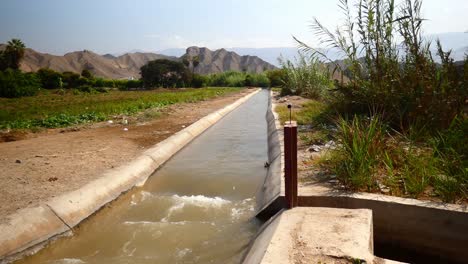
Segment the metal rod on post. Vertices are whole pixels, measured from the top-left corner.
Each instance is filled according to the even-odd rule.
[[[285,195],[287,206],[287,208],[292,208],[298,206],[297,179],[297,123],[291,120],[285,123],[284,128],[284,136],[285,170]],[[291,111],[291,104],[287,106]]]

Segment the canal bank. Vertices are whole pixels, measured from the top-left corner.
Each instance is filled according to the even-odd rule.
[[[468,258],[467,251],[463,249],[468,242],[468,211],[466,206],[417,200],[376,194],[349,192],[328,188],[322,184],[298,184],[298,207],[285,212],[284,164],[277,165],[271,166],[257,199],[257,216],[263,219],[270,219],[262,227],[251,244],[248,252],[244,259],[244,263],[300,263],[297,259],[304,261],[306,256],[316,261],[330,262],[326,258],[341,258],[343,262],[337,263],[354,263],[351,259],[359,259],[377,263],[390,263],[394,260],[413,263],[465,263]],[[275,102],[270,102],[267,116],[269,157],[272,165],[284,161],[284,141],[283,128],[274,110]],[[365,224],[361,236],[352,235],[353,225],[347,227],[339,222],[348,222],[353,210],[367,210],[370,214],[360,217]],[[350,237],[361,245],[362,252],[355,255],[339,237],[334,240],[329,238],[338,234],[343,237]],[[330,229],[329,223],[338,223]],[[346,213],[340,217],[344,209]],[[278,162],[277,157],[281,157]]]
[[[149,150],[139,159],[124,167],[113,170],[99,180],[88,185],[84,188],[53,200],[43,206],[25,211],[13,218],[9,225],[0,227],[4,234],[0,243],[3,256],[10,255],[48,240],[55,236],[65,233],[84,219],[98,210],[103,206],[137,184],[142,185],[151,173],[192,139],[210,127],[237,107],[247,101],[252,97],[256,97],[256,91],[249,95],[222,109],[200,120]],[[265,123],[264,112],[259,114],[261,121]],[[268,96],[263,96],[265,103]],[[263,160],[261,164],[263,172]]]

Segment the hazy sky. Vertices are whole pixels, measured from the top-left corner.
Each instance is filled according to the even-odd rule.
[[[70,51],[88,49],[100,53],[116,53],[137,49],[149,51],[156,51],[169,48],[185,48],[192,45],[205,46],[210,48],[253,47],[273,47],[296,46],[291,36],[294,35],[314,45],[314,39],[309,27],[311,19],[316,16],[325,26],[334,27],[343,18],[337,6],[337,0],[223,0],[105,0],[2,0],[0,4],[0,42],[4,43],[12,38],[20,38],[30,47],[39,51],[60,54]],[[425,34],[468,31],[468,0],[425,0],[423,4],[423,16],[430,20],[425,23]]]

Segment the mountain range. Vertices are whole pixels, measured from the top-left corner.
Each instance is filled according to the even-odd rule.
[[[168,49],[156,52],[145,52],[138,50],[122,54],[110,54],[100,55],[88,50],[71,52],[60,56],[38,52],[31,49],[26,49],[24,58],[21,64],[21,69],[27,72],[36,71],[41,68],[50,68],[57,71],[70,71],[79,73],[84,69],[88,69],[96,76],[115,79],[136,78],[140,77],[140,67],[152,60],[159,59],[166,59],[180,61],[182,57],[192,57],[199,56],[200,64],[195,68],[195,72],[202,74],[217,73],[232,70],[254,72],[258,73],[268,69],[272,69],[280,65],[278,58],[293,60],[297,53],[298,49],[294,47],[256,48],[239,48],[221,49],[213,51],[207,48],[190,47],[186,49]],[[468,51],[468,33],[454,32],[428,35],[424,38],[433,41],[440,38],[444,50],[452,50],[451,56],[456,61],[463,60]],[[342,59],[339,52],[331,49],[320,49],[332,60]],[[430,48],[435,52],[435,42]],[[6,45],[0,44],[0,51]]]
[[[460,32],[445,32],[447,33],[431,34],[423,36],[427,40],[432,41],[431,50],[435,55],[436,49],[435,40],[440,39],[442,46],[445,51],[452,50],[451,56],[456,62],[464,59],[465,54],[468,54],[468,33]],[[228,51],[232,51],[240,55],[251,55],[256,56],[278,67],[281,66],[277,58],[281,57],[287,60],[294,60],[294,57],[297,57],[298,47],[284,47],[262,48],[247,48],[235,47],[233,48],[227,48]],[[172,48],[159,51],[156,53],[171,56],[181,56],[185,53],[185,49],[180,48]],[[327,49],[321,48],[320,51],[325,53],[331,60],[339,60],[343,59],[342,54],[336,50],[332,49]],[[433,57],[438,60],[437,56]]]
[[[21,70],[27,72],[34,72],[42,68],[49,68],[56,71],[62,72],[69,71],[79,73],[86,68],[96,76],[113,79],[119,79],[138,78],[140,75],[140,68],[151,60],[162,59],[167,59],[177,61],[181,61],[181,57],[170,56],[153,53],[142,52],[128,53],[118,56],[110,54],[100,55],[89,50],[77,51],[65,54],[61,56],[38,52],[29,48],[25,50],[25,54],[20,66]],[[207,48],[189,47],[183,56],[193,57],[198,56],[200,63],[195,69],[195,72],[202,74],[218,73],[232,70],[235,71],[245,71],[259,73],[276,67],[255,56],[241,56],[233,52],[230,52],[223,49],[212,51]],[[0,50],[4,49],[5,45],[0,43]]]

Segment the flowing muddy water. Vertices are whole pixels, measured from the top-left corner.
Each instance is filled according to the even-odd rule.
[[[267,130],[265,117],[269,93],[264,89],[210,128],[173,157],[150,177],[144,187],[130,191],[86,221],[74,230],[74,236],[59,239],[34,255],[20,261],[19,263],[239,263],[249,243],[261,224],[254,218],[255,192],[267,173],[263,165],[267,158]]]

